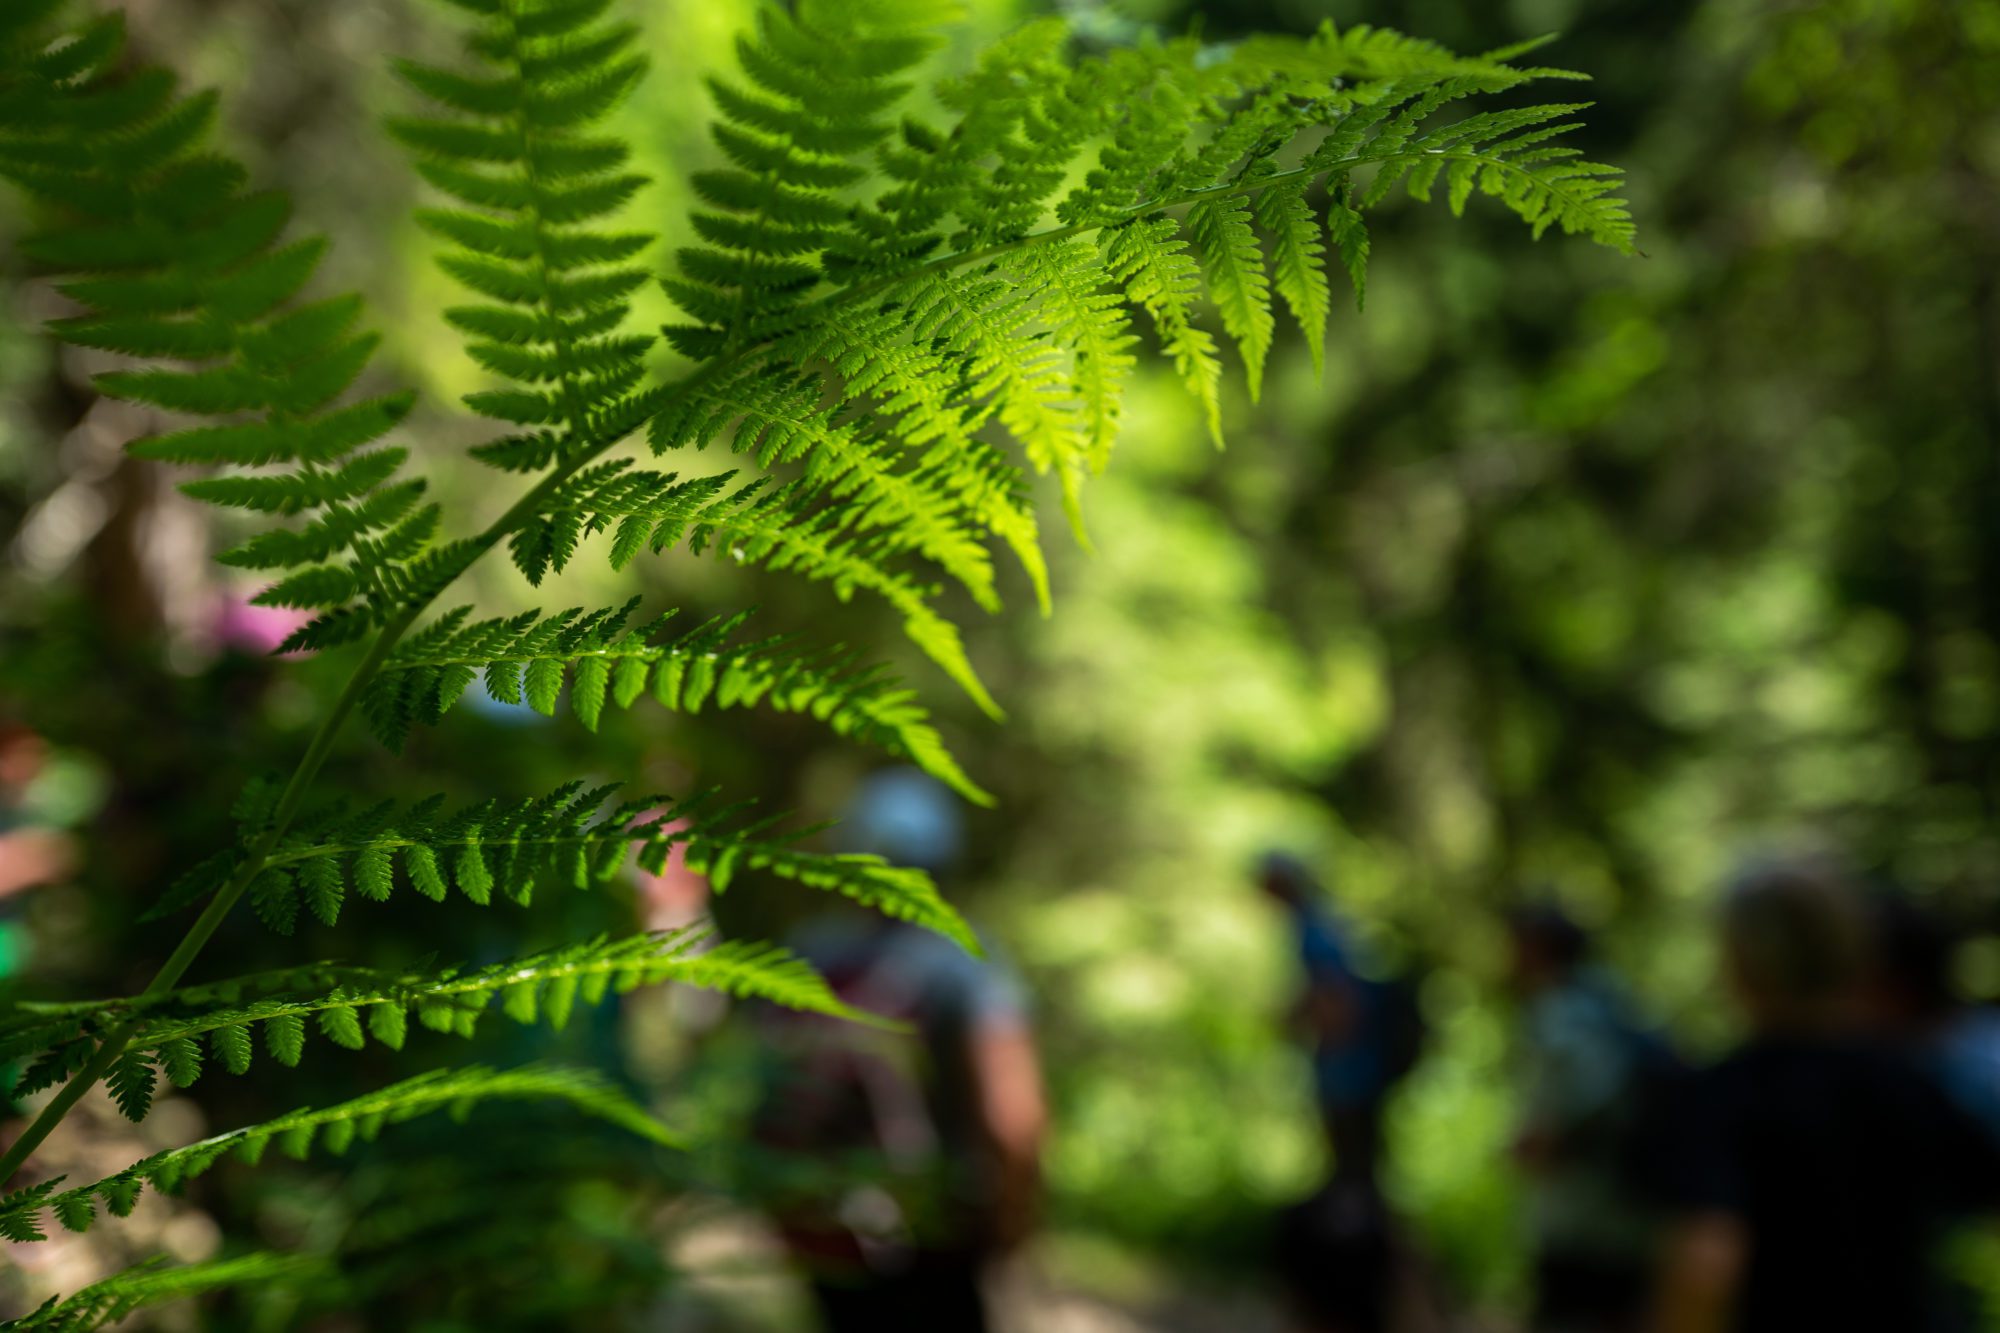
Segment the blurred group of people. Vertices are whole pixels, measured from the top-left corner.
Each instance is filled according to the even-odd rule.
[[[1507,918],[1519,1119],[1513,1150],[1525,1187],[1534,1333],[1954,1333],[1980,1327],[1972,1293],[1957,1288],[1939,1260],[1949,1237],[2000,1212],[2000,1013],[1959,1001],[1951,982],[1953,935],[1909,897],[1869,892],[1830,862],[1803,858],[1750,865],[1723,891],[1716,921],[1722,973],[1743,1033],[1735,1048],[1706,1065],[1687,1059],[1663,1030],[1646,1022],[1583,928],[1552,904],[1524,907]],[[1397,1233],[1377,1180],[1384,1101],[1417,1059],[1423,1034],[1409,982],[1358,973],[1327,901],[1297,861],[1273,856],[1261,868],[1262,887],[1284,906],[1295,930],[1305,980],[1295,1019],[1307,1037],[1332,1166],[1328,1183],[1283,1219],[1278,1258],[1303,1326],[1335,1333],[1445,1326]]]

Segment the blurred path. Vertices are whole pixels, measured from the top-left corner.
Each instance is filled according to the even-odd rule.
[[[1253,1290],[1185,1285],[1164,1268],[1148,1274],[1146,1296],[1114,1297],[1051,1278],[1047,1265],[1031,1254],[996,1276],[992,1289],[998,1333],[1289,1333],[1273,1298]],[[650,1326],[662,1333],[812,1333],[812,1315],[805,1291],[787,1270],[782,1249],[758,1217],[717,1207],[681,1228],[669,1251],[672,1264],[687,1277],[683,1286],[662,1298]]]

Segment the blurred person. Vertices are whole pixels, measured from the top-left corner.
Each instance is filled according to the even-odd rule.
[[[1959,941],[1954,931],[1935,913],[1906,894],[1884,892],[1872,899],[1871,924],[1875,946],[1867,1003],[1870,1018],[1888,1039],[1905,1042],[1953,1101],[2000,1141],[2000,1008],[1969,1003],[1957,991],[1952,976],[1952,961]]]
[[[50,746],[40,734],[20,722],[0,720],[0,995],[11,980],[26,971],[33,950],[24,907],[25,891],[62,880],[76,867],[76,849],[71,834],[36,817],[29,794],[47,767]],[[18,1072],[15,1066],[0,1059],[0,1116],[15,1110],[7,1090],[13,1087]]]
[[[1679,1077],[1679,1061],[1663,1037],[1641,1023],[1617,978],[1592,958],[1590,935],[1557,907],[1544,904],[1518,909],[1509,916],[1510,986],[1520,1004],[1517,1053],[1521,1116],[1514,1143],[1515,1160],[1525,1176],[1533,1259],[1534,1303],[1530,1326],[1545,1333],[1620,1333],[1640,1327],[1645,1312],[1655,1246],[1655,1221],[1644,1197],[1644,1174],[1656,1123]]]
[[[1357,972],[1348,928],[1326,903],[1324,891],[1304,862],[1288,853],[1272,851],[1259,862],[1258,881],[1262,890],[1284,910],[1294,933],[1303,980],[1291,1017],[1310,1045],[1315,1094],[1336,1180],[1377,1189],[1382,1146],[1383,1109],[1390,1092],[1415,1065],[1425,1035],[1413,988],[1405,979],[1375,980]]]
[[[856,909],[811,921],[790,941],[847,1004],[908,1025],[914,1035],[775,1008],[763,1015],[765,1038],[777,1061],[755,1122],[758,1142],[782,1160],[789,1181],[771,1207],[789,1249],[807,1278],[829,1333],[955,1330],[978,1333],[989,1326],[982,1281],[993,1263],[1016,1249],[1031,1233],[1040,1187],[1040,1149],[1047,1121],[1041,1076],[1022,987],[991,955],[981,960],[934,932]],[[849,847],[945,876],[958,860],[963,833],[956,797],[916,769],[894,769],[866,780],[841,827]]]
[[[24,970],[28,953],[28,935],[22,917],[21,896],[25,890],[60,881],[75,868],[76,845],[69,833],[36,816],[29,793],[48,766],[49,748],[47,741],[31,728],[17,722],[0,722],[0,983]]]
[[[1279,1221],[1277,1264],[1298,1313],[1309,1327],[1331,1333],[1372,1333],[1390,1326],[1400,1280],[1410,1272],[1380,1190],[1384,1113],[1390,1093],[1418,1061],[1425,1033],[1413,986],[1406,977],[1378,981],[1357,970],[1348,928],[1332,910],[1315,876],[1299,857],[1271,851],[1258,863],[1258,885],[1287,914],[1303,975],[1290,1020],[1308,1044],[1316,1103],[1331,1163],[1330,1178],[1306,1200],[1285,1210]]]
[[[2000,1206],[2000,1149],[1905,1055],[1864,1024],[1863,986],[1869,961],[1867,914],[1852,884],[1827,863],[1799,860],[1754,865],[1725,893],[1719,929],[1727,982],[1749,1028],[1743,1044],[1697,1083],[1676,1170],[1675,1215],[1663,1252],[1656,1333],[1810,1329],[1820,1333],[1936,1333],[1953,1327],[1953,1303],[1933,1261],[1940,1230],[1953,1218]]]

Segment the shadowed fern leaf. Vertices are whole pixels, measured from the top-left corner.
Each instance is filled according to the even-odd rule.
[[[303,1160],[317,1146],[334,1155],[343,1154],[356,1139],[372,1140],[384,1127],[445,1109],[461,1117],[481,1102],[511,1099],[557,1099],[662,1145],[677,1146],[677,1136],[593,1072],[549,1066],[528,1066],[504,1072],[468,1065],[458,1069],[436,1069],[333,1107],[300,1111],[150,1156],[109,1177],[61,1191],[62,1177],[0,1199],[0,1237],[28,1241],[45,1239],[43,1215],[50,1212],[65,1229],[82,1232],[92,1223],[99,1202],[116,1216],[127,1216],[146,1185],[171,1194],[230,1154],[255,1163],[274,1140],[285,1155]]]
[[[216,107],[213,93],[176,96],[172,79],[157,69],[117,78],[123,25],[110,17],[23,63],[11,63],[0,99],[0,174],[46,201],[62,220],[22,243],[30,257],[67,276],[58,286],[85,313],[51,322],[52,332],[67,343],[147,362],[146,369],[104,371],[94,378],[99,391],[172,414],[223,419],[152,437],[133,446],[139,457],[225,469],[181,488],[212,503],[306,522],[253,536],[220,555],[223,563],[278,575],[257,602],[319,611],[285,646],[324,647],[358,637],[454,567],[449,550],[421,559],[438,524],[438,508],[423,502],[424,482],[401,475],[408,451],[398,447],[369,448],[400,421],[412,403],[408,394],[346,399],[376,346],[376,335],[357,331],[358,297],[300,298],[325,248],[319,238],[284,239],[289,207],[279,193],[246,190],[242,167],[205,147]]]
[[[337,922],[351,890],[370,901],[387,901],[400,877],[420,895],[441,902],[454,887],[475,905],[489,905],[496,894],[525,907],[538,883],[586,889],[613,879],[631,860],[650,873],[659,873],[673,848],[720,893],[741,870],[761,871],[813,888],[832,891],[885,913],[933,929],[978,949],[968,929],[922,871],[892,866],[875,856],[805,852],[792,845],[814,830],[771,833],[774,816],[743,823],[744,803],[722,804],[713,791],[682,801],[654,796],[608,804],[616,789],[571,782],[537,799],[517,802],[486,801],[446,814],[440,796],[401,810],[386,802],[355,814],[338,805],[300,817],[263,858],[248,893],[254,913],[280,934],[293,933],[303,911],[328,926]]]
[[[0,1333],[88,1333],[123,1322],[142,1309],[230,1287],[258,1287],[310,1277],[324,1271],[324,1262],[316,1257],[259,1253],[178,1266],[167,1266],[164,1258],[145,1261],[111,1277],[82,1288],[67,1298],[52,1298],[27,1315],[0,1323]],[[73,1215],[89,1206],[88,1199],[70,1205]]]
[[[564,1028],[577,1005],[593,1006],[642,986],[671,982],[877,1025],[883,1021],[840,1002],[813,968],[781,947],[749,941],[717,941],[700,929],[593,939],[479,967],[397,972],[327,964],[178,990],[140,1008],[125,999],[65,1005],[63,1030],[38,1032],[29,1023],[17,1023],[9,1032],[19,1050],[34,1050],[34,1040],[98,1039],[136,1014],[140,1019],[109,1083],[127,1118],[141,1120],[161,1073],[177,1087],[189,1088],[212,1066],[242,1076],[254,1066],[258,1034],[268,1054],[286,1067],[299,1064],[312,1031],[343,1049],[362,1050],[369,1036],[388,1048],[402,1050],[413,1018],[422,1029],[469,1038],[496,998],[503,1013],[515,1022]]]

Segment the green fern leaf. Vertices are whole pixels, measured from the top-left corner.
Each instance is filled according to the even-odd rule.
[[[1265,188],[1256,198],[1257,221],[1274,239],[1274,278],[1276,288],[1297,321],[1306,340],[1316,373],[1323,370],[1325,333],[1331,305],[1320,229],[1305,198],[1306,178],[1300,177]]]
[[[1250,212],[1241,195],[1203,198],[1188,213],[1187,228],[1226,330],[1236,340],[1244,360],[1252,402],[1259,398],[1264,363],[1272,341],[1275,324],[1270,305],[1270,285],[1258,241],[1251,225]]]
[[[1191,313],[1199,285],[1199,274],[1171,220],[1158,218],[1132,223],[1105,233],[1102,243],[1109,274],[1123,286],[1129,298],[1149,313],[1162,344],[1185,384],[1201,404],[1211,438],[1220,446],[1222,439],[1219,389],[1222,371],[1212,336],[1192,323]]]
[[[121,1056],[112,1066],[106,1078],[107,1085],[121,1113],[129,1120],[141,1121],[150,1109],[156,1082],[156,1074],[149,1060],[140,1051],[132,1050]]]
[[[371,1139],[386,1125],[447,1109],[460,1113],[482,1101],[555,1098],[662,1145],[679,1145],[674,1134],[594,1073],[532,1065],[506,1072],[471,1066],[459,1069],[437,1069],[349,1101],[316,1111],[301,1111],[149,1156],[111,1177],[56,1193],[57,1180],[0,1198],[0,1235],[25,1242],[44,1238],[36,1220],[45,1209],[76,1215],[76,1201],[94,1194],[107,1200],[115,1213],[125,1214],[145,1184],[170,1193],[232,1152],[254,1161],[273,1140],[292,1155],[304,1157],[314,1144],[341,1144],[355,1136]]]

